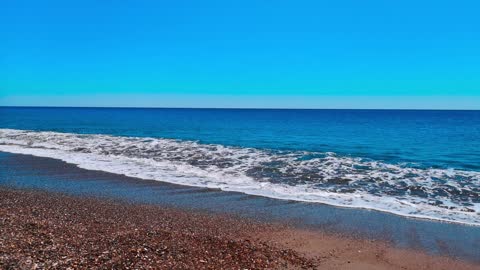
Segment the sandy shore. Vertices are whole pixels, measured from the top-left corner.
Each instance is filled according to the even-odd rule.
[[[100,199],[73,197],[58,194],[35,191],[25,191],[0,188],[0,269],[32,269],[36,268],[63,269],[70,267],[74,269],[98,268],[119,269],[304,269],[480,269],[480,265],[457,261],[450,258],[427,255],[418,251],[393,248],[386,243],[357,239],[314,231],[301,230],[277,224],[267,224],[240,218],[146,205],[137,205]]]

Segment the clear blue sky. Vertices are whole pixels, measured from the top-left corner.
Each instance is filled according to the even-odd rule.
[[[480,1],[405,0],[399,1],[340,0],[322,1],[284,0],[200,1],[127,1],[97,0],[68,1],[9,0],[0,2],[0,105],[102,106],[198,107],[379,108],[417,108],[480,109]]]

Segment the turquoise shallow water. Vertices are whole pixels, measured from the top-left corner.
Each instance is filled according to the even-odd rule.
[[[72,108],[4,108],[0,109],[0,151],[35,155],[60,159],[87,169],[100,170],[140,178],[201,187],[207,187],[275,198],[332,204],[347,207],[374,209],[403,215],[480,225],[480,111],[414,111],[392,110],[246,110],[224,109],[134,109]]]

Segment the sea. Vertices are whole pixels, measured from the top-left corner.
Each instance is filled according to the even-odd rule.
[[[480,111],[418,110],[308,110],[286,109],[188,109],[166,108],[80,108],[36,107],[0,107],[0,152],[28,155],[58,159],[86,170],[101,171],[146,180],[152,180],[182,185],[237,192],[283,200],[297,201],[386,212],[403,216],[480,226]]]

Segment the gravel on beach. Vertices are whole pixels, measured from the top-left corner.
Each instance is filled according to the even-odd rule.
[[[469,270],[480,269],[480,265],[447,257],[429,255],[421,251],[395,248],[388,243],[379,242],[372,239],[359,239],[311,230],[306,230],[279,224],[268,224],[253,220],[232,216],[158,206],[136,204],[97,198],[68,196],[57,193],[0,188],[0,269],[280,269],[387,270],[424,269],[449,270]]]
[[[34,191],[24,191],[0,188],[0,268],[5,269],[135,269],[272,269],[287,268],[308,269],[315,268],[315,261],[304,257],[291,249],[279,248],[262,240],[251,237],[256,230],[264,231],[274,229],[266,224],[260,224],[242,219],[146,205],[136,205],[100,199],[73,197],[57,194]]]

